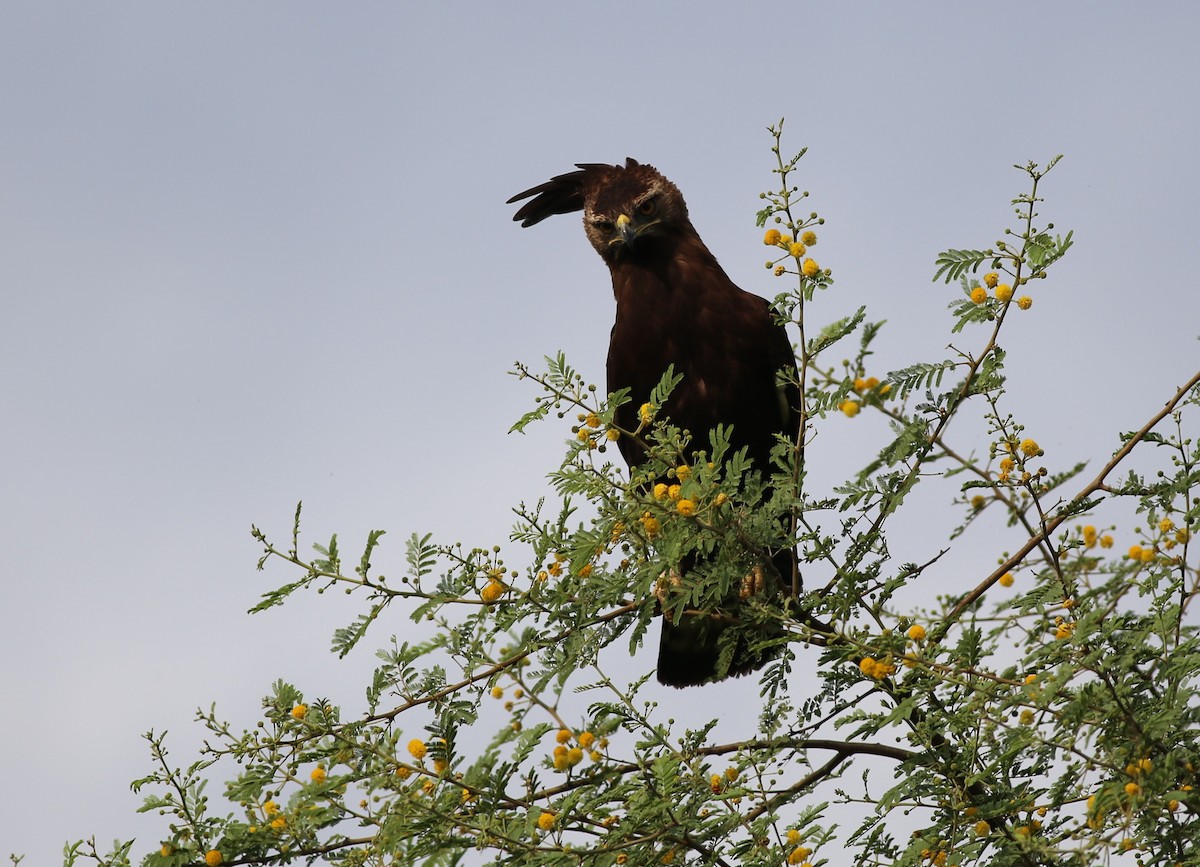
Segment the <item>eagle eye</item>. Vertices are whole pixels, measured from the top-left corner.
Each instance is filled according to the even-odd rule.
[[[613,222],[606,220],[596,220],[592,222],[594,227],[606,233],[611,232],[615,228]]]
[[[655,198],[651,197],[641,202],[637,206],[638,213],[647,216],[651,215],[655,212],[657,207]]]

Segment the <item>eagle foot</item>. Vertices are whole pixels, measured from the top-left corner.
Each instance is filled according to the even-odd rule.
[[[661,608],[666,609],[668,592],[670,588],[680,586],[682,582],[680,573],[676,569],[672,568],[662,572],[656,582],[655,593]]]
[[[739,599],[743,601],[755,595],[760,595],[765,592],[766,586],[766,582],[764,572],[761,566],[755,565],[746,576],[743,577],[739,591]]]

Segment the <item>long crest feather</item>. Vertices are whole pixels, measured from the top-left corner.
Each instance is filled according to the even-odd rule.
[[[551,216],[576,212],[584,209],[589,189],[610,173],[622,171],[622,166],[603,163],[576,164],[577,170],[556,176],[544,183],[519,193],[508,200],[508,205],[528,198],[512,218],[524,227],[533,226]],[[640,164],[632,158],[627,158],[625,168],[632,168]]]

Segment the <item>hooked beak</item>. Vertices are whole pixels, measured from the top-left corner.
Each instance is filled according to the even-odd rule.
[[[616,221],[616,227],[621,239],[627,247],[633,248],[637,235],[637,231],[631,219],[626,214],[621,214]]]

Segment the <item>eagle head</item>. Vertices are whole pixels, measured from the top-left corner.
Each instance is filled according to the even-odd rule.
[[[514,196],[508,203],[529,199],[513,217],[524,226],[531,226],[551,215],[582,210],[585,233],[592,245],[605,261],[611,264],[626,258],[643,258],[651,255],[672,237],[685,233],[693,233],[686,204],[677,186],[652,167],[628,158],[624,166],[603,164],[577,164],[578,171],[558,176],[541,185]]]

